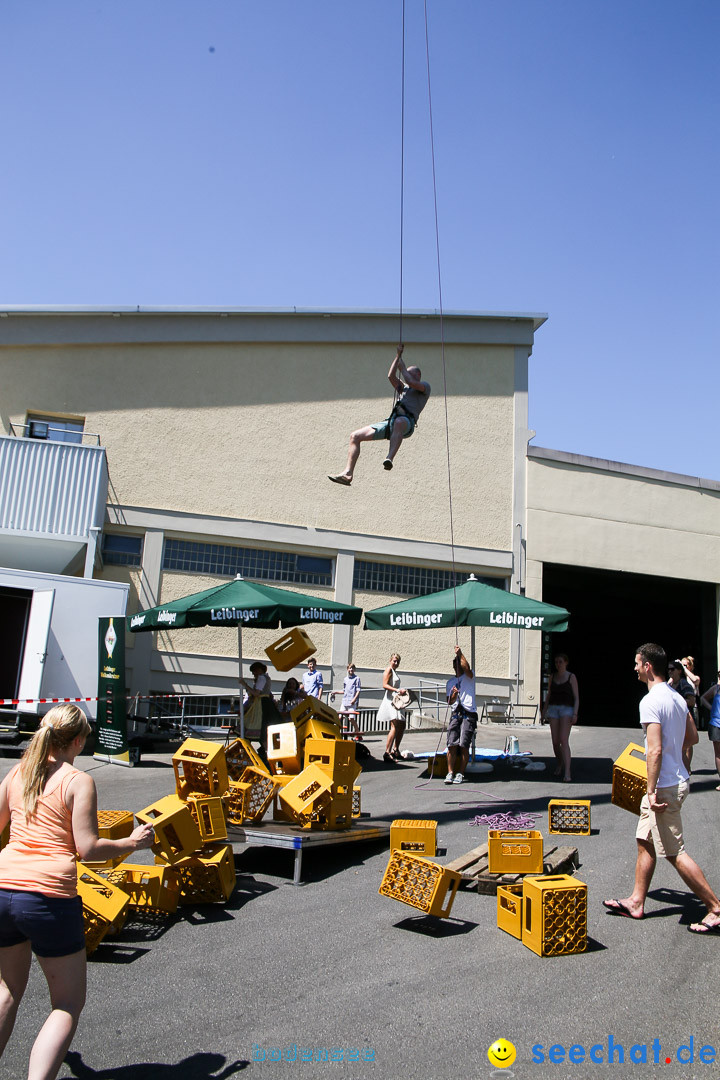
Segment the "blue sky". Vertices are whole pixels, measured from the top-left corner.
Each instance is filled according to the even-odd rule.
[[[0,304],[149,305],[393,309],[399,302],[400,91],[401,0],[122,0],[3,0],[0,81],[4,108],[3,237],[0,253]],[[720,92],[717,63],[720,10],[716,0],[428,0],[443,302],[446,309],[548,312],[531,360],[530,411],[538,445],[719,479],[713,411],[718,367]],[[435,308],[438,303],[422,0],[407,0],[404,307]]]

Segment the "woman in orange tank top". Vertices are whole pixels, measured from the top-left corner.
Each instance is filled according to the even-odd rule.
[[[112,840],[98,839],[96,787],[91,777],[72,766],[91,729],[83,712],[71,704],[54,707],[47,713],[19,765],[7,775],[0,786],[0,832],[10,823],[10,841],[0,853],[0,1057],[7,1044],[28,979],[32,952],[36,953],[50,990],[51,1012],[36,1039],[30,1055],[28,1080],[55,1080],[76,1028],[85,1001],[86,971],[82,905],[77,893],[76,852],[85,860],[105,860],[150,846],[155,838],[151,824],[139,827],[127,838]]]

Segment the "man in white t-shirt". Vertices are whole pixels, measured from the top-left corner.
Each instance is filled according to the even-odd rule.
[[[708,913],[700,923],[691,924],[689,929],[696,933],[720,933],[720,901],[710,887],[702,871],[685,850],[682,830],[681,807],[688,793],[688,751],[698,740],[695,724],[684,699],[666,683],[667,656],[659,645],[649,643],[638,648],[635,659],[635,669],[639,680],[648,686],[649,691],[640,704],[640,720],[645,732],[647,771],[647,793],[642,799],[640,817],[636,832],[637,852],[634,889],[628,898],[603,901],[604,906],[613,913],[638,920],[644,917],[644,905],[656,865],[657,857],[666,858],[677,871],[685,883],[706,906]]]
[[[468,763],[470,749],[474,737],[478,719],[476,706],[474,674],[460,648],[456,645],[453,663],[455,674],[446,684],[446,695],[448,702],[452,707],[451,718],[448,726],[447,747],[448,772],[445,780],[446,784],[460,784],[464,782],[464,774]]]

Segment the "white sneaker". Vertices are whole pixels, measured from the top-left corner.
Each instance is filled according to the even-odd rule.
[[[444,784],[451,784],[455,782],[454,775],[452,772],[448,772],[444,780]]]
[[[464,781],[464,774],[460,773],[456,773],[452,780],[453,784],[462,784]]]

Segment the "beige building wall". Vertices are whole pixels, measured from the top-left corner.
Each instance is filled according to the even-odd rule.
[[[720,486],[718,482],[530,446],[528,453],[527,568],[526,572],[527,596],[542,598],[542,566],[548,563],[627,572],[713,583],[720,583]],[[541,666],[540,643],[531,639],[525,643],[526,692],[539,687]]]
[[[141,570],[97,566],[97,576],[131,582],[130,612],[211,586],[219,578],[161,570],[164,537],[321,554],[338,561],[334,587],[285,586],[374,608],[399,598],[382,593],[355,593],[352,586],[353,559],[452,569],[448,447],[452,491],[455,561],[458,568],[516,583],[525,508],[525,449],[527,442],[527,368],[534,335],[544,316],[446,315],[442,333],[436,313],[405,314],[405,362],[417,364],[434,391],[412,438],[404,443],[391,474],[380,467],[388,444],[365,444],[351,490],[328,483],[327,474],[344,468],[350,430],[388,417],[394,393],[386,377],[394,352],[398,316],[377,314],[265,312],[24,313],[5,319],[0,344],[4,392],[1,418],[4,429],[24,424],[29,413],[80,417],[106,448],[110,480],[107,530],[146,536]],[[237,670],[235,630],[199,630],[128,637],[133,684],[144,690],[224,687]],[[401,651],[406,672],[445,677],[455,641],[454,631],[394,634],[311,626],[319,663],[330,678],[340,679],[349,656],[366,672],[380,674],[391,651]],[[508,632],[477,630],[476,668],[489,691],[507,697],[517,675],[517,651]],[[243,656],[262,658],[274,632],[244,631]],[[460,644],[470,652],[470,630],[460,632]]]

